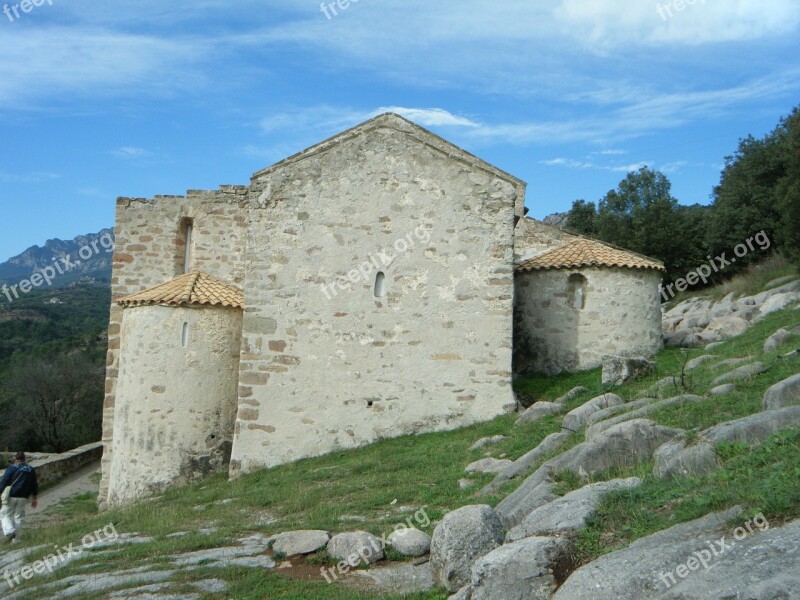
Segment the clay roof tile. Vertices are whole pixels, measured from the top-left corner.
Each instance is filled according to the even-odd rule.
[[[116,304],[125,307],[159,304],[176,305],[205,305],[244,308],[244,299],[243,292],[202,271],[192,271],[158,286],[118,299]]]
[[[519,263],[514,267],[518,271],[527,272],[540,270],[561,269],[574,269],[591,266],[598,267],[617,267],[639,269],[651,269],[665,271],[664,263],[639,254],[624,250],[591,239],[578,239],[570,242],[532,258]]]

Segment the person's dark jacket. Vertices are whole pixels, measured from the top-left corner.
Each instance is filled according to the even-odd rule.
[[[0,482],[0,494],[1,496],[6,487],[13,484],[10,494],[11,497],[20,498],[28,498],[32,495],[38,495],[38,484],[35,471],[31,466],[26,463],[18,463],[9,466],[6,470]]]

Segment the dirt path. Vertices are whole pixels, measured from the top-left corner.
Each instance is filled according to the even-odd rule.
[[[53,514],[48,514],[48,510],[57,505],[64,500],[82,494],[91,492],[97,494],[100,484],[91,482],[91,477],[100,470],[100,461],[96,461],[71,475],[52,487],[47,489],[40,494],[38,507],[35,511],[28,504],[26,519],[28,524],[38,526],[53,518]]]

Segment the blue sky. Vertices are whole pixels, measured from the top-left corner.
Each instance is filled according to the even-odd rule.
[[[13,8],[20,0],[0,2],[0,57],[0,261],[53,237],[70,238],[112,225],[116,196],[147,197],[227,184],[246,184],[254,171],[381,112],[394,110],[528,182],[528,205],[534,217],[568,209],[575,198],[598,200],[631,170],[645,163],[668,174],[681,203],[708,202],[726,155],[733,153],[740,136],[765,134],[800,101],[800,4],[795,0],[698,0],[683,4],[634,0],[360,0],[325,16],[318,0],[154,1],[38,0],[28,13]]]

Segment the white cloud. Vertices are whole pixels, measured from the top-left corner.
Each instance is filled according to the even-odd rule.
[[[61,178],[60,174],[48,172],[36,172],[16,173],[0,172],[0,182],[6,183],[23,184],[35,184],[47,182]]]
[[[110,153],[115,156],[122,158],[135,159],[151,157],[153,153],[145,149],[133,146],[125,146],[112,150]]]

